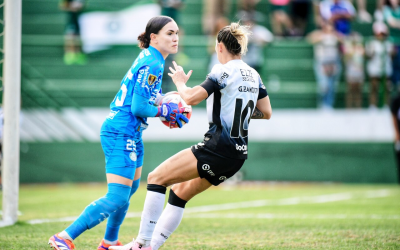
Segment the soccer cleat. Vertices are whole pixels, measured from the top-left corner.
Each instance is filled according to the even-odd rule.
[[[136,242],[133,241],[124,246],[113,246],[109,247],[109,250],[152,250],[151,246],[145,247],[144,247]]]
[[[73,242],[67,239],[64,239],[56,234],[51,237],[50,238],[48,243],[50,246],[52,248],[56,250],[71,250],[75,249]]]
[[[111,246],[111,245],[106,244],[104,241],[104,238],[100,243],[97,249],[98,250],[109,250]],[[123,244],[118,240],[116,245],[114,246],[123,246]]]

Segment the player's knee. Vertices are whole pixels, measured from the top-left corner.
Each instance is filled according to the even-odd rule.
[[[159,175],[156,171],[153,171],[149,173],[147,180],[148,183],[153,184],[164,186],[168,186],[163,177],[164,176]]]
[[[121,208],[123,206],[129,201],[130,195],[132,188],[128,186],[120,184],[115,183],[112,183],[108,184],[108,191],[105,197],[106,199],[110,201],[110,205],[117,209]]]

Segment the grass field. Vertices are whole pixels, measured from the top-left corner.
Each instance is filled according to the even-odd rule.
[[[302,183],[245,183],[235,186],[227,185],[210,189],[188,203],[184,218],[179,228],[170,238],[162,249],[328,249],[400,249],[400,187],[396,185],[358,185]],[[0,248],[5,250],[14,249],[48,249],[47,240],[53,234],[62,230],[69,225],[71,219],[65,217],[78,216],[85,206],[105,193],[107,185],[101,184],[35,185],[23,185],[20,190],[20,210],[22,214],[16,225],[0,229]],[[139,219],[145,195],[145,182],[132,199],[128,217],[120,230],[120,241],[129,242],[138,233]],[[75,241],[77,249],[96,249],[98,243],[102,238],[105,227],[105,222],[85,233]],[[67,221],[55,221],[60,218]]]

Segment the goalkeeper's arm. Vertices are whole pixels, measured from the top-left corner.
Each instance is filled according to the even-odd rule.
[[[159,111],[159,108],[154,106],[149,103],[149,99],[141,96],[141,95],[134,93],[132,97],[132,101],[131,110],[132,114],[139,117],[156,117]]]

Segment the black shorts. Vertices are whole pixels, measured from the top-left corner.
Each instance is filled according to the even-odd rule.
[[[211,152],[204,148],[198,145],[196,145],[191,147],[191,149],[198,162],[197,163],[197,167],[200,178],[204,178],[209,181],[212,185],[217,186],[223,182],[227,179],[231,177],[240,170],[243,165],[245,161],[244,159],[233,159],[224,157]]]

